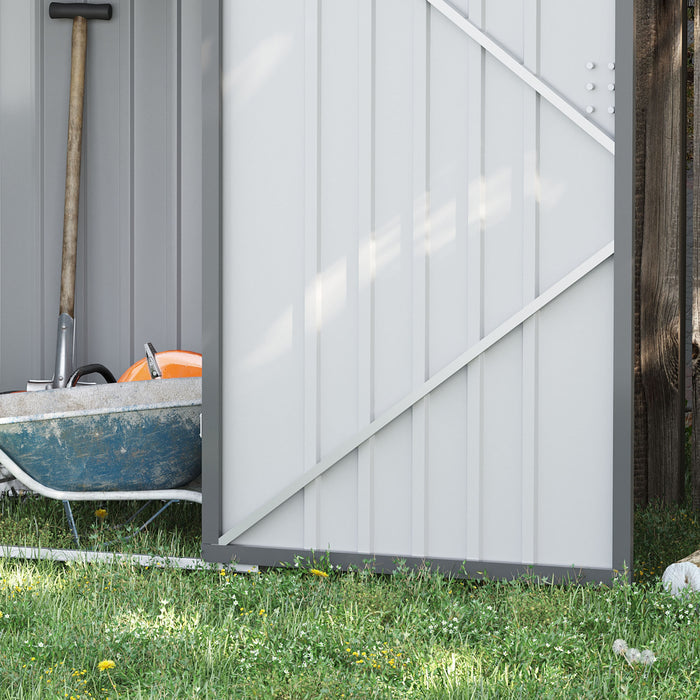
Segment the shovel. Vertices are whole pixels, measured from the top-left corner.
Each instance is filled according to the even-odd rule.
[[[110,20],[112,15],[112,4],[61,3],[51,2],[49,8],[49,16],[53,19],[72,19],[71,66],[64,213],[61,280],[54,377],[50,380],[28,380],[27,391],[43,389],[62,388],[70,385],[73,373],[74,311],[77,241],[84,95],[87,36],[87,20]],[[110,372],[101,365],[89,365],[92,372],[99,372],[109,381],[115,381]]]

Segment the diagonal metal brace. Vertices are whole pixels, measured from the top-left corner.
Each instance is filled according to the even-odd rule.
[[[416,404],[523,323],[615,254],[612,241],[604,247],[466,351],[412,393],[396,404],[311,468],[295,479],[221,535],[218,540],[219,545],[229,544],[309,484],[316,479],[397,418]]]
[[[615,150],[615,143],[613,139],[560,94],[527,68],[511,54],[503,48],[453,7],[445,0],[427,0],[428,3],[478,44],[489,54],[539,94],[556,109],[579,127],[614,156]]]

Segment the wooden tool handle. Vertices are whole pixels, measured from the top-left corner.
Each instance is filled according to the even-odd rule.
[[[79,16],[73,19],[71,54],[71,69],[65,195],[60,301],[58,314],[65,313],[74,318],[75,283],[81,161],[84,92],[87,31],[87,19]]]

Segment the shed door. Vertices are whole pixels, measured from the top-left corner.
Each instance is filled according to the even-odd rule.
[[[361,0],[339,3],[279,0],[258,3],[230,0],[222,8],[222,172],[220,369],[221,407],[209,429],[221,442],[217,463],[205,462],[205,506],[213,508],[203,540],[207,558],[261,564],[291,562],[295,555],[328,552],[343,566],[373,558],[379,567],[391,567],[395,559],[432,562],[445,569],[502,574],[528,566],[561,574],[575,566],[600,579],[622,564],[613,533],[615,497],[629,511],[614,475],[630,471],[614,429],[616,343],[630,343],[629,334],[616,332],[615,124],[621,113],[616,61],[631,62],[631,50],[616,57],[616,16],[632,15],[607,0],[458,0]],[[618,191],[618,207],[631,212],[632,197]],[[618,366],[631,375],[629,359]]]

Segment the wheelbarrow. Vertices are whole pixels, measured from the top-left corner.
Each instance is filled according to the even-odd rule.
[[[48,391],[15,393],[0,395],[0,464],[10,475],[38,494],[63,501],[65,511],[75,542],[80,543],[70,503],[77,500],[109,501],[114,500],[163,500],[167,502],[154,517],[178,501],[201,502],[201,378],[191,377],[79,386]]]
[[[40,495],[62,500],[75,540],[79,542],[70,505],[70,500],[147,500],[168,499],[168,505],[179,500],[202,502],[199,481],[201,470],[201,355],[176,351],[158,353],[147,343],[145,359],[126,372],[119,383],[103,365],[90,364],[73,371],[73,325],[84,80],[88,20],[109,20],[112,15],[111,4],[93,5],[85,3],[50,3],[49,14],[55,19],[73,18],[67,165],[60,295],[55,372],[52,380],[29,381],[26,392],[0,394],[0,465],[15,478]],[[108,384],[79,385],[82,376],[99,372]]]

